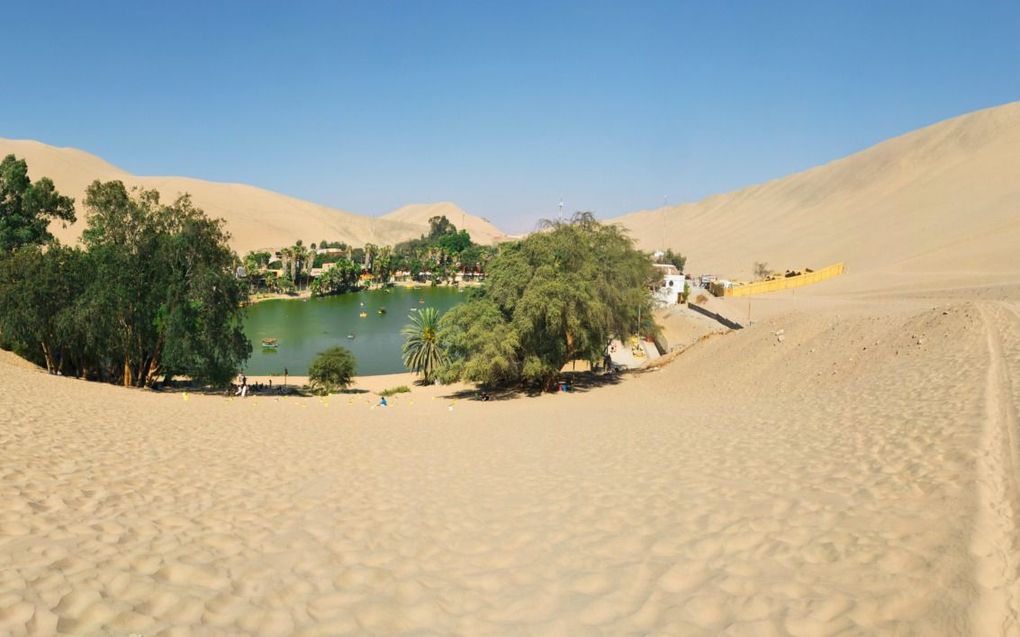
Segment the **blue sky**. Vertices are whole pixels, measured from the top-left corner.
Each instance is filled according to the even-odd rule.
[[[20,2],[4,7],[3,45],[7,61],[0,85],[0,137],[25,138],[87,150],[135,174],[168,174],[248,183],[363,214],[379,214],[406,203],[451,200],[513,232],[529,230],[540,217],[554,216],[561,195],[568,210],[593,210],[601,217],[692,200],[802,170],[947,117],[1020,99],[1020,2],[431,2],[406,0],[399,2]]]

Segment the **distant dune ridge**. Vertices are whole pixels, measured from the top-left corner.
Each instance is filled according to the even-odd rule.
[[[1020,101],[953,118],[892,139],[855,154],[806,171],[697,202],[632,213],[608,220],[625,226],[643,249],[673,248],[688,256],[688,271],[749,279],[754,261],[764,261],[776,268],[820,267],[843,260],[851,272],[930,273],[976,271],[1007,274],[1020,269],[1015,253],[1020,237]],[[32,177],[50,176],[63,193],[75,197],[80,209],[86,186],[95,179],[120,179],[130,186],[156,187],[167,200],[185,191],[209,214],[226,220],[234,248],[240,252],[303,241],[340,240],[353,244],[394,244],[426,233],[430,216],[444,215],[459,228],[466,228],[477,242],[490,244],[509,238],[488,220],[469,214],[451,202],[407,205],[375,218],[335,209],[247,185],[218,183],[183,177],[137,177],[81,150],[49,146],[38,142],[0,139],[0,156],[12,153],[28,161]],[[68,229],[53,228],[62,241],[75,241],[85,226],[83,218]]]
[[[777,268],[826,265],[845,260],[849,271],[930,272],[964,271],[1003,272],[1020,270],[1017,248],[1020,244],[1020,101],[950,119],[892,139],[855,154],[806,171],[697,202],[628,214],[611,220],[626,226],[644,249],[673,248],[688,256],[688,271],[749,278],[755,261],[765,261]]]
[[[407,223],[419,226],[427,226],[430,218],[437,216],[444,216],[459,229],[466,229],[476,243],[492,244],[507,238],[506,234],[486,219],[469,214],[452,202],[439,202],[430,204],[413,204],[404,206],[383,215],[381,219],[397,222]]]
[[[477,243],[490,243],[503,234],[488,222],[465,212],[453,204],[447,203],[407,206],[378,219],[316,204],[249,185],[212,182],[184,177],[135,176],[91,154],[72,148],[59,148],[34,141],[0,139],[0,157],[12,154],[27,161],[31,178],[50,177],[62,193],[75,198],[80,220],[66,229],[55,223],[51,229],[57,237],[66,242],[76,241],[85,227],[83,201],[86,188],[95,180],[122,180],[128,187],[141,186],[159,190],[164,200],[169,201],[181,193],[190,193],[195,203],[213,217],[223,218],[232,237],[231,244],[240,254],[250,250],[291,244],[301,238],[306,244],[323,240],[340,241],[359,246],[369,242],[386,246],[417,237],[428,230],[428,210],[434,209],[445,215],[457,226],[465,225]]]

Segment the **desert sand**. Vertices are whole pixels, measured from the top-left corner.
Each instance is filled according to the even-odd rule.
[[[403,216],[374,218],[328,207],[248,185],[213,182],[183,177],[135,176],[91,154],[72,148],[60,148],[29,140],[0,139],[0,158],[10,154],[27,161],[31,178],[50,177],[61,193],[75,198],[79,222],[63,227],[59,223],[51,224],[51,231],[64,242],[75,243],[85,227],[86,214],[82,205],[86,188],[95,180],[120,180],[130,187],[136,186],[158,190],[164,200],[169,201],[180,194],[189,193],[196,205],[213,217],[224,219],[231,236],[231,246],[240,254],[255,249],[275,248],[292,244],[300,238],[306,245],[323,240],[342,241],[359,247],[367,243],[390,245],[420,236],[428,231],[428,218],[412,215],[405,220]],[[466,225],[477,243],[491,243],[500,232],[486,221],[468,214],[451,204],[434,204],[437,209],[449,208],[458,218],[454,225]],[[408,206],[411,210],[428,210],[432,205]]]
[[[425,635],[1020,635],[1020,489],[1020,279],[1014,254],[998,249],[1014,235],[992,241],[983,257],[959,241],[955,207],[931,204],[904,212],[924,221],[923,232],[863,233],[848,275],[816,286],[749,299],[714,299],[713,308],[749,325],[726,334],[673,310],[658,316],[682,350],[669,364],[579,391],[485,402],[469,399],[456,387],[417,387],[381,408],[372,392],[323,398],[223,397],[132,390],[46,375],[6,353],[0,359],[0,634],[132,635]],[[974,226],[990,227],[982,215],[1018,205],[1014,183],[1002,180],[999,191],[979,194],[954,181],[973,201]],[[718,266],[769,257],[770,232],[762,231],[763,243],[733,249]],[[823,223],[816,242],[836,241]],[[387,377],[366,390],[405,383]],[[849,241],[832,247],[833,255],[854,248]],[[935,264],[958,263],[956,270],[931,269]],[[832,200],[858,193],[836,188]],[[926,187],[943,188],[934,174]]]
[[[881,303],[804,295],[747,329],[699,341],[668,366],[583,392],[488,402],[458,399],[449,387],[416,388],[380,408],[373,393],[316,399],[254,397],[247,400],[130,390],[44,375],[3,357],[0,374],[7,398],[0,407],[0,629],[13,634],[661,634],[665,635],[1008,634],[1017,628],[1016,433],[1020,380],[1020,305],[1014,301],[905,299]]]

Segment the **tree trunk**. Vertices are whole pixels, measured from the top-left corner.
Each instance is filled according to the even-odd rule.
[[[132,385],[132,373],[129,358],[125,357],[123,368],[123,386],[128,387]]]
[[[50,349],[45,342],[41,342],[41,346],[44,354],[45,363],[47,368],[48,373],[52,374],[55,373],[54,364],[51,353]]]

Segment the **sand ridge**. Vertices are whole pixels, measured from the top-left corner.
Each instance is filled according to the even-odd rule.
[[[428,231],[427,218],[411,215],[406,221],[399,215],[395,218],[376,218],[328,207],[244,184],[220,183],[185,177],[161,176],[135,176],[93,155],[77,149],[56,147],[30,140],[0,139],[0,157],[12,154],[27,161],[31,178],[50,177],[61,193],[75,198],[79,221],[64,228],[59,224],[51,224],[50,230],[64,242],[75,243],[85,227],[85,214],[82,204],[86,188],[95,180],[121,180],[130,188],[136,186],[159,190],[163,199],[168,201],[183,193],[190,194],[195,204],[212,217],[224,219],[231,235],[231,246],[241,254],[254,249],[274,248],[291,244],[300,239],[307,244],[323,240],[342,241],[359,247],[367,243],[391,245],[420,236]],[[490,243],[500,232],[489,223],[448,204],[451,214],[457,212],[456,225],[465,224],[479,243]],[[425,205],[407,208],[429,208]]]
[[[1018,273],[1014,250],[1020,243],[1020,187],[1015,168],[1020,162],[1020,101],[956,117],[886,141],[858,153],[800,173],[692,203],[632,213],[610,220],[626,227],[646,250],[672,248],[688,256],[688,271],[750,280],[755,261],[763,261],[778,269],[825,266],[844,261],[850,272],[867,272],[885,276],[903,272],[952,274],[964,271],[986,275],[998,272]]]

